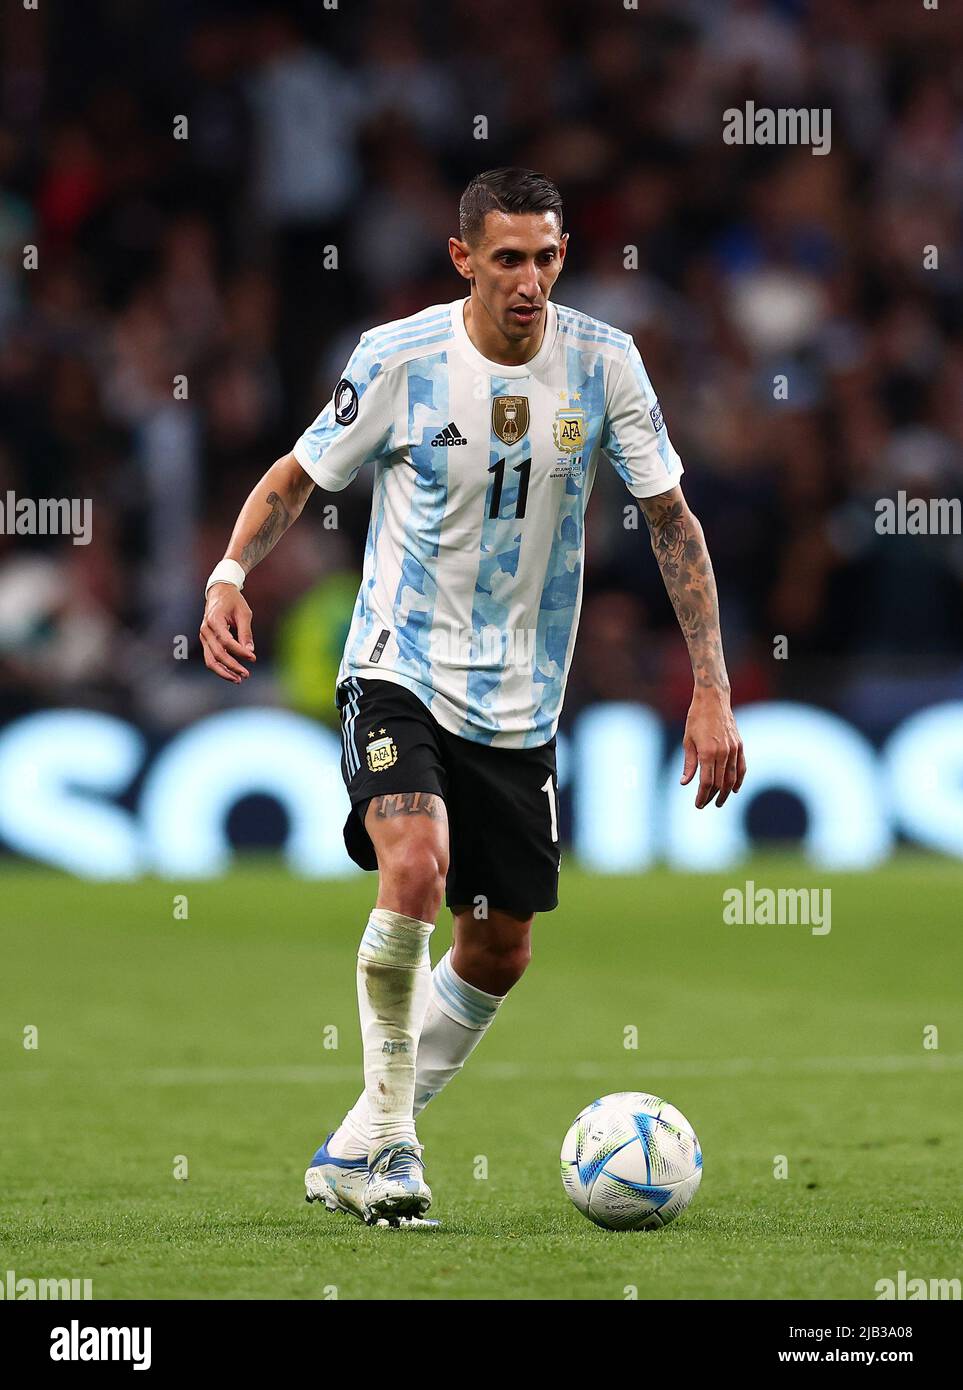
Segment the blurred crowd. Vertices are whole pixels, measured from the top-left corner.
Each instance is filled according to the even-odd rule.
[[[446,255],[461,189],[478,170],[511,163],[545,171],[562,190],[571,248],[554,297],[632,332],[654,381],[716,564],[735,699],[790,697],[860,707],[882,723],[928,681],[934,691],[963,690],[963,537],[878,535],[873,522],[880,497],[960,497],[963,459],[963,28],[947,3],[932,11],[906,0],[581,0],[396,0],[312,5],[89,0],[82,6],[5,7],[0,78],[0,496],[92,498],[93,543],[0,534],[0,717],[44,704],[83,703],[167,726],[229,700],[281,700],[331,719],[333,677],[358,578],[370,497],[370,471],[335,498],[338,526],[326,526],[318,499],[251,580],[259,674],[242,691],[219,684],[195,658],[201,590],[247,491],[323,407],[361,330],[464,293]],[[686,655],[642,530],[624,525],[628,494],[603,463],[590,509],[585,605],[567,712],[598,698],[642,699],[677,720],[691,691]],[[831,150],[723,143],[723,112],[753,99],[757,106],[831,109]]]

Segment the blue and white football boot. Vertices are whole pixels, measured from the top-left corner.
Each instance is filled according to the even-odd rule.
[[[372,1225],[386,1221],[390,1225],[413,1224],[435,1224],[420,1221],[432,1201],[431,1191],[424,1179],[424,1168],[420,1146],[402,1143],[387,1144],[373,1159],[361,1199],[363,1219]]]
[[[345,1212],[362,1221],[366,1220],[362,1205],[362,1197],[369,1174],[368,1164],[365,1158],[348,1159],[335,1157],[328,1152],[328,1145],[333,1136],[332,1131],[313,1157],[305,1174],[306,1202],[323,1201],[328,1210]]]

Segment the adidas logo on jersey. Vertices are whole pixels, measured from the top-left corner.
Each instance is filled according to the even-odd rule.
[[[466,445],[468,441],[460,432],[453,420],[431,440],[431,447],[441,447]]]

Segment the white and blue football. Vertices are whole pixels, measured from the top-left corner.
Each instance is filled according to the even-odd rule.
[[[672,1221],[686,1209],[699,1187],[702,1174],[702,1151],[694,1130],[678,1109],[655,1095],[638,1092],[620,1092],[600,1098],[579,1113],[565,1137],[561,1152],[561,1173],[564,1189],[579,1211],[600,1227],[615,1230],[658,1229]]]

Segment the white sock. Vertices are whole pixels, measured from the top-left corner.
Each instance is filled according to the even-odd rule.
[[[368,1107],[368,1155],[370,1159],[389,1142],[417,1144],[413,1108],[416,1054],[430,987],[430,964],[428,941],[434,925],[385,909],[374,909],[359,946],[357,984],[364,1058],[365,1093]]]
[[[489,1027],[504,996],[489,994],[463,981],[452,969],[449,951],[439,962],[431,976],[431,988],[417,1051],[417,1062],[412,1115],[417,1116],[428,1102],[443,1089],[462,1067]],[[334,1157],[367,1157],[371,1148],[368,1097],[365,1089],[347,1114],[330,1142],[329,1150]]]

